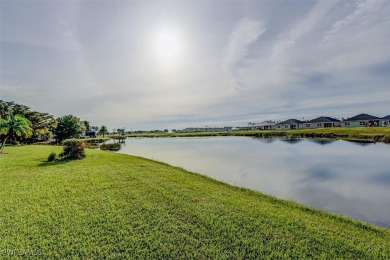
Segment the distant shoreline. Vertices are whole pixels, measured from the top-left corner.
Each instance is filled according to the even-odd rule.
[[[219,136],[242,136],[265,137],[280,136],[295,137],[318,138],[336,139],[349,140],[362,141],[375,142],[390,143],[390,127],[376,127],[368,128],[370,127],[358,128],[345,128],[335,127],[333,128],[303,129],[293,130],[256,130],[236,131],[214,132],[202,132],[180,133],[150,133],[128,134],[125,136],[130,137],[151,137],[155,138],[164,137],[196,137]]]

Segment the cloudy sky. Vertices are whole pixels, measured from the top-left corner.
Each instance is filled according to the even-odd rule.
[[[109,128],[124,127],[129,130],[141,129],[182,128],[187,126],[246,125],[249,121],[276,120],[292,118],[309,119],[320,115],[347,117],[363,112],[381,116],[390,115],[390,0],[355,1],[158,1],[0,1],[1,15],[1,66],[0,99],[26,104],[38,111],[49,112],[57,116],[74,114],[96,125],[106,124]]]

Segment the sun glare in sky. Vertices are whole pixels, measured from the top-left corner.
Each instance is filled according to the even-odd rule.
[[[153,46],[155,52],[156,58],[166,65],[175,64],[179,59],[182,51],[183,45],[179,32],[176,29],[168,27],[160,27],[157,31],[154,37]]]

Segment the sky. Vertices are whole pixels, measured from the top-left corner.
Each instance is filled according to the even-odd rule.
[[[197,126],[244,126],[251,122],[260,122],[265,120],[310,119],[320,116],[349,117],[363,112],[379,116],[390,115],[390,0],[332,1],[199,1],[71,1],[12,1],[0,0],[0,99],[25,104],[38,111],[51,113],[56,117],[73,114],[96,125],[107,125],[109,129],[123,127],[128,130],[175,129]]]

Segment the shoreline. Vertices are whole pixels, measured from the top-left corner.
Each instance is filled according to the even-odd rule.
[[[218,132],[204,132],[182,133],[151,133],[129,134],[125,135],[128,137],[149,137],[153,138],[166,137],[196,137],[219,136],[240,136],[261,137],[265,138],[270,137],[286,137],[317,138],[336,139],[340,140],[355,141],[379,142],[383,143],[390,144],[390,127],[381,127],[379,128],[326,128],[314,129],[282,130],[256,130],[240,131]]]

